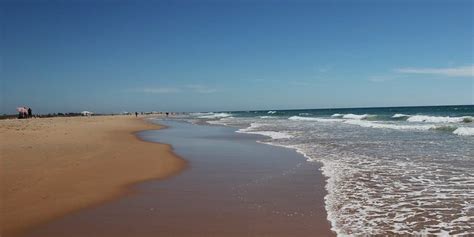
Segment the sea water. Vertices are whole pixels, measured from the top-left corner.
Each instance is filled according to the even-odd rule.
[[[328,194],[325,198],[325,205],[333,230],[340,236],[351,235],[401,234],[420,235],[474,235],[474,105],[462,106],[406,107],[346,109],[286,110],[193,113],[179,118],[194,123],[206,123],[236,127],[240,133],[260,134],[266,136],[260,142],[294,149],[305,156],[309,162],[322,162],[322,173],[328,178],[326,187]]]

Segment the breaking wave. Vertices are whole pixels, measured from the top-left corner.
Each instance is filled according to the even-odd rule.
[[[370,116],[367,114],[360,115],[354,114],[346,114],[342,116],[342,118],[346,119],[350,119],[361,120],[366,119]]]
[[[205,119],[215,119],[222,118],[231,117],[232,115],[228,113],[217,113],[212,112],[208,113],[197,113],[198,118]]]
[[[332,115],[331,116],[331,117],[336,118],[350,119],[357,120],[376,120],[381,118],[377,115],[367,114],[351,114],[353,113],[345,114],[341,114],[337,113]]]
[[[454,134],[462,136],[474,136],[474,127],[461,127],[457,128],[457,129],[453,131]]]
[[[452,132],[458,129],[458,127],[449,125],[443,125],[439,126],[434,126],[431,128],[430,129],[432,130],[446,132]]]
[[[356,120],[348,120],[343,123],[349,124],[356,125],[363,127],[374,128],[395,129],[393,130],[427,130],[435,128],[435,126],[433,125],[405,125],[391,124],[375,122],[370,121]]]
[[[458,126],[443,124],[445,125],[429,124],[405,124],[390,122],[374,121],[359,119],[326,118],[305,117],[293,116],[287,119],[295,121],[320,122],[338,122],[351,125],[356,125],[362,127],[368,128],[383,129],[402,130],[411,131],[425,131],[429,130],[443,132],[451,132],[457,135],[470,136],[474,133],[471,127],[456,127]],[[359,115],[357,118],[361,118]]]
[[[410,117],[410,115],[402,114],[398,113],[394,115],[390,118],[397,119],[405,119],[409,117]]]
[[[343,120],[339,119],[323,118],[309,117],[293,116],[287,119],[290,119],[288,120],[301,121],[308,121],[325,122],[339,122]]]
[[[272,139],[276,140],[281,139],[288,139],[293,137],[293,136],[287,133],[279,131],[255,131],[255,129],[260,128],[262,125],[258,123],[253,123],[247,128],[243,128],[236,131],[236,132],[240,133],[253,134],[261,135],[269,137]]]
[[[416,122],[435,123],[460,123],[464,122],[465,123],[469,123],[473,121],[473,117],[469,116],[457,117],[453,117],[445,116],[447,117],[437,116],[417,115],[412,115],[414,116],[409,116],[407,119],[408,122]]]

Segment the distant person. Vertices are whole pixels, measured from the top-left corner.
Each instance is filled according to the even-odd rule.
[[[166,117],[170,116],[169,115],[168,111],[167,113],[166,111]]]
[[[32,118],[32,109],[30,108],[28,108],[28,118]]]
[[[136,118],[138,116],[138,112],[135,112]]]

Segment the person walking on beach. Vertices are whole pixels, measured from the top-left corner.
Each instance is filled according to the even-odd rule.
[[[28,113],[28,118],[32,118],[32,109],[30,108],[29,107],[27,111]]]
[[[138,116],[138,112],[135,112],[136,118]]]

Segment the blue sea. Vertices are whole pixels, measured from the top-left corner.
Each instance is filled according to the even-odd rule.
[[[264,135],[259,142],[294,149],[305,156],[309,162],[322,162],[322,173],[327,177],[325,205],[332,228],[338,235],[367,235],[390,234],[429,235],[474,235],[474,105],[458,106],[403,107],[330,109],[284,110],[192,113],[178,118],[193,123],[206,123],[215,125],[236,127],[237,132]]]

